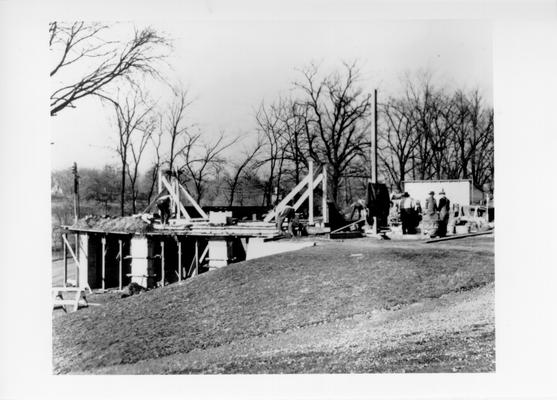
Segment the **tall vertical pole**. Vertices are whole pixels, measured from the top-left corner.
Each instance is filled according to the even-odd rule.
[[[79,240],[79,235],[77,232],[75,235],[75,253],[78,260],[80,263],[84,260],[81,260],[81,256]],[[80,270],[78,265],[76,262],[76,280],[77,286],[81,287],[80,282]],[[84,261],[87,262],[87,260]]]
[[[192,272],[192,277],[195,276],[197,276],[199,272],[198,270],[199,266],[199,251],[198,240],[196,240],[195,243],[195,269],[193,273]]]
[[[106,269],[106,238],[102,236],[101,240],[102,246],[102,257],[101,261],[102,265],[101,275],[102,281],[102,290],[105,290],[105,281],[106,275],[105,277]]]
[[[176,218],[179,219],[181,218],[180,213],[180,195],[178,178],[176,176],[175,181],[175,194],[177,199],[176,210]]]
[[[308,173],[309,177],[308,186],[309,194],[308,198],[308,202],[309,208],[308,206],[309,216],[309,222],[308,220],[309,225],[313,225],[314,224],[313,201],[314,200],[313,195],[313,161],[309,160],[309,169]]]
[[[160,166],[159,164],[158,171],[158,193],[159,195],[162,191],[162,171]]]
[[[378,166],[377,159],[377,120],[378,122],[377,113],[377,89],[374,89],[373,104],[374,108],[373,113],[372,136],[371,141],[371,180],[373,184],[377,183],[377,178],[378,174],[377,167]],[[377,218],[375,215],[373,218],[373,233],[376,234],[378,233]]]
[[[79,208],[79,177],[77,168],[77,164],[78,163],[74,162],[72,168],[72,172],[74,176],[74,191],[73,195],[74,205],[74,217],[76,223],[79,218],[80,211]]]
[[[67,241],[66,234],[63,234],[63,245],[64,255],[63,253],[64,261],[64,281],[63,285],[65,288],[67,284],[68,274],[68,267],[67,250],[66,239]]]
[[[165,258],[164,245],[164,241],[161,241],[161,286],[164,286],[165,282]]]
[[[123,249],[122,240],[120,239],[118,240],[119,246],[119,290],[122,290],[122,281],[123,277],[122,276],[123,256]]]
[[[182,246],[181,241],[178,241],[177,245],[178,249],[178,274],[179,282],[181,282],[182,276]]]
[[[373,119],[372,130],[371,145],[372,143],[371,150],[371,177],[372,183],[377,183],[377,152],[377,120],[378,122],[377,115],[377,89],[374,89],[374,93],[373,100],[374,104]]]
[[[323,175],[322,182],[323,193],[322,200],[322,210],[323,224],[329,223],[328,222],[328,216],[327,195],[327,182],[328,178],[327,173],[327,169],[328,165],[327,164],[323,164],[322,171],[322,177]]]

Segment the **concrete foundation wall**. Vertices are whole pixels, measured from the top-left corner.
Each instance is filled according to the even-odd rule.
[[[161,278],[156,276],[153,266],[153,247],[151,242],[145,237],[135,237],[131,239],[130,254],[132,260],[131,265],[131,281],[145,287],[154,287],[157,279]]]

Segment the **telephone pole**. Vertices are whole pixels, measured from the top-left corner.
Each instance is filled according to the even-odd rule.
[[[377,178],[378,174],[377,167],[377,120],[377,89],[374,89],[373,102],[373,120],[371,134],[371,159],[370,157],[371,165],[371,181],[372,185],[377,183]],[[372,230],[374,235],[377,235],[378,231],[377,221],[377,217],[373,215],[373,225]],[[375,188],[372,189],[375,190]]]
[[[77,168],[77,164],[78,163],[74,162],[72,168],[72,173],[74,177],[74,191],[73,195],[74,205],[74,214],[76,224],[79,217],[80,212],[79,207],[79,177]]]
[[[377,123],[377,89],[374,89],[373,104],[373,119],[371,135],[371,179],[372,183],[377,183]]]

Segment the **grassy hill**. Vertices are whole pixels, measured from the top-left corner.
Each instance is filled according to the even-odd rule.
[[[364,239],[344,242],[323,242],[315,247],[235,264],[184,282],[125,299],[116,299],[100,307],[91,307],[72,314],[56,315],[53,321],[53,347],[54,369],[56,373],[85,373],[306,372],[372,372],[438,370],[493,370],[494,352],[493,291],[493,239],[482,237],[473,240],[432,244],[396,242],[376,242]]]

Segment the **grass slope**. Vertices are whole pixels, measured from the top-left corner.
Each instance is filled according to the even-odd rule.
[[[59,373],[93,371],[99,368],[127,364],[226,345],[238,341],[280,334],[287,331],[329,323],[378,310],[387,310],[429,299],[438,298],[444,294],[484,286],[494,280],[492,243],[478,248],[461,246],[457,249],[446,245],[428,246],[412,243],[373,243],[367,239],[341,243],[333,242],[320,246],[236,264],[220,270],[205,274],[179,285],[174,285],[126,299],[120,299],[99,308],[92,308],[53,318],[53,346],[54,372]],[[227,366],[222,372],[257,371],[258,357],[253,357],[245,362],[245,368]],[[306,364],[321,358],[318,352],[285,357],[308,357]],[[295,368],[281,368],[282,357],[273,362],[279,372],[296,372]],[[446,339],[456,347],[462,342],[457,337]],[[362,371],[375,371],[377,366],[370,365]],[[389,360],[389,353],[385,348],[384,360]],[[183,372],[193,372],[182,367]]]

